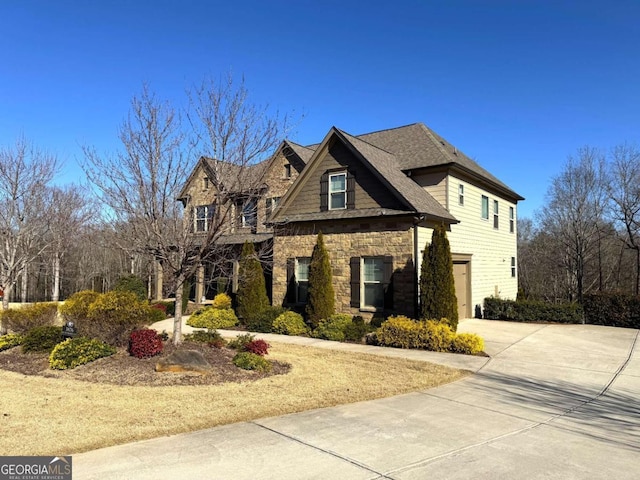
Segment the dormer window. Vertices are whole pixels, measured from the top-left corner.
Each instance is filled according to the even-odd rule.
[[[288,163],[284,165],[284,178],[291,178],[292,174],[291,168],[291,164],[288,164]]]
[[[210,185],[209,179],[208,177],[204,177],[203,180],[203,190],[208,190]]]
[[[329,175],[329,209],[332,210],[345,209],[347,201],[346,178],[346,173],[343,172]]]

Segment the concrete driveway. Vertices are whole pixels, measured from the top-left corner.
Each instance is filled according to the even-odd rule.
[[[381,479],[539,479],[635,479],[640,477],[640,359],[637,330],[581,325],[539,325],[466,319],[458,330],[483,335],[490,358],[480,363],[475,374],[448,385],[411,394],[243,423],[73,455],[74,479]],[[448,355],[442,355],[437,363],[447,363]]]

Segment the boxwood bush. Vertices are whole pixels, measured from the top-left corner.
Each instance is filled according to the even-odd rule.
[[[97,297],[89,306],[87,318],[77,322],[78,331],[81,336],[98,339],[108,344],[116,346],[127,346],[131,332],[150,323],[151,315],[151,310],[147,302],[140,301],[134,293],[123,291],[110,291]]]
[[[73,368],[116,353],[116,348],[96,339],[90,339],[83,337],[78,337],[73,339],[69,339],[59,344],[54,348],[49,357],[49,363],[51,368],[61,370]]]
[[[592,324],[613,326],[640,329],[640,296],[612,292],[608,293],[601,292],[583,296],[585,323]]]
[[[272,368],[272,364],[266,359],[264,357],[254,353],[248,352],[238,352],[233,358],[233,364],[242,369],[249,370],[253,370],[261,372],[269,372]]]
[[[1,312],[1,321],[14,333],[24,334],[33,328],[43,326],[52,325],[56,322],[58,309],[57,303],[51,302],[44,302],[25,306],[18,308],[5,310]]]
[[[546,322],[575,324],[583,322],[583,312],[582,308],[579,304],[575,303],[554,304],[538,301],[520,301],[506,300],[495,297],[488,297],[484,299],[484,310],[483,315],[485,319],[498,320],[504,320],[526,322]]]
[[[279,306],[268,306],[260,312],[247,318],[245,318],[243,322],[247,329],[251,331],[264,333],[268,333],[272,332],[275,319],[289,310]]]
[[[333,314],[329,318],[319,320],[317,328],[312,333],[312,337],[323,339],[337,341],[344,341],[346,338],[345,332],[349,325],[352,324],[352,316],[345,314]]]
[[[22,341],[22,350],[24,353],[33,352],[51,352],[56,345],[64,340],[61,327],[57,326],[40,326],[29,330]]]
[[[184,341],[190,341],[203,343],[207,343],[210,347],[221,348],[227,345],[226,340],[215,330],[209,330],[205,331],[201,330],[197,330],[192,333],[188,334],[184,336]]]
[[[292,311],[287,311],[276,318],[273,323],[273,332],[279,334],[305,336],[309,334],[309,330],[301,315]]]
[[[238,322],[238,318],[237,317],[232,309],[219,309],[211,307],[206,307],[201,309],[200,309],[190,316],[187,322],[187,325],[197,328],[220,329],[230,328],[236,326]]]

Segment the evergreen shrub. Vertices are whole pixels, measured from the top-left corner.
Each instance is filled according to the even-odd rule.
[[[253,317],[265,309],[270,305],[266,290],[266,285],[262,266],[256,254],[252,243],[245,242],[243,246],[239,263],[239,270],[238,289],[236,298],[238,315],[243,319],[243,322],[251,321]]]
[[[261,356],[254,353],[248,352],[238,352],[233,358],[233,364],[242,369],[249,370],[254,370],[260,372],[269,372],[272,368],[272,364],[268,360]]]
[[[72,294],[64,303],[59,306],[59,310],[64,320],[73,322],[77,326],[87,319],[89,314],[89,308],[94,301],[102,294],[92,290],[85,290]]]
[[[73,339],[69,339],[59,344],[54,348],[49,357],[49,363],[51,368],[60,370],[69,369],[115,354],[117,350],[112,346],[95,339],[91,339],[83,337],[78,337]]]
[[[164,346],[161,338],[155,330],[147,329],[142,329],[140,330],[135,330],[130,334],[129,346],[128,350],[131,356],[138,358],[149,358],[153,356],[158,355],[162,352]]]
[[[226,340],[215,330],[209,330],[205,331],[201,330],[198,330],[184,336],[184,341],[190,341],[194,342],[207,343],[210,347],[217,348],[222,348],[227,345]]]
[[[309,330],[301,315],[292,311],[287,311],[276,318],[273,323],[273,332],[279,334],[290,335],[305,336],[309,334]]]
[[[78,331],[80,335],[91,338],[96,338],[108,344],[123,347],[128,345],[131,332],[149,324],[151,316],[149,305],[145,302],[139,301],[134,293],[123,291],[112,291],[99,295],[89,307],[86,320],[77,322]]]
[[[229,348],[235,349],[239,351],[244,351],[245,346],[250,342],[254,341],[255,337],[254,335],[247,333],[238,335],[228,343]]]
[[[147,300],[147,287],[144,281],[139,277],[133,274],[120,277],[117,281],[113,289],[114,291],[129,292],[134,293],[138,300],[143,301]]]
[[[602,325],[640,329],[640,296],[613,292],[599,292],[597,293],[585,295],[583,301],[584,315],[585,323],[589,324]]]
[[[35,352],[50,352],[56,345],[64,340],[61,327],[60,326],[44,326],[36,327],[28,331],[25,335],[22,342],[22,350],[24,353]]]
[[[238,322],[238,318],[237,317],[232,309],[218,309],[211,307],[205,307],[192,314],[186,324],[195,328],[220,329],[230,328],[236,326]]]
[[[19,334],[11,333],[13,334],[7,334],[0,337],[0,352],[21,345],[23,340],[23,335]]]
[[[451,346],[451,352],[472,355],[476,355],[484,350],[484,340],[479,336],[474,334],[464,333],[455,334]]]
[[[345,336],[345,340],[352,342],[361,342],[365,336],[375,329],[372,325],[365,322],[362,316],[354,316],[351,322],[345,327],[344,332]]]
[[[555,304],[539,301],[517,301],[501,299],[496,297],[488,297],[484,299],[483,315],[485,319],[498,320],[505,320],[523,322],[545,322],[575,324],[583,322],[583,309],[578,303],[571,303]]]
[[[244,325],[251,331],[265,333],[272,333],[273,323],[276,318],[287,311],[289,311],[285,308],[280,306],[269,306],[257,314],[252,316],[244,321]]]
[[[309,267],[309,277],[308,302],[306,307],[307,321],[309,325],[312,329],[316,329],[322,320],[330,318],[335,312],[335,293],[333,287],[332,274],[328,251],[325,247],[322,232],[318,232],[316,244],[314,247]]]
[[[312,332],[312,336],[316,338],[337,341],[343,341],[346,339],[345,332],[348,327],[352,324],[352,316],[345,314],[334,314],[328,318],[320,320],[316,329]]]
[[[214,297],[211,307],[217,309],[232,309],[232,300],[230,296],[225,293],[219,293]]]

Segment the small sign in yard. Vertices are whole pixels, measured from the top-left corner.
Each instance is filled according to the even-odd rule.
[[[74,323],[75,322],[69,321],[68,321],[63,325],[62,330],[62,336],[65,338],[73,338],[77,336],[77,328]]]

